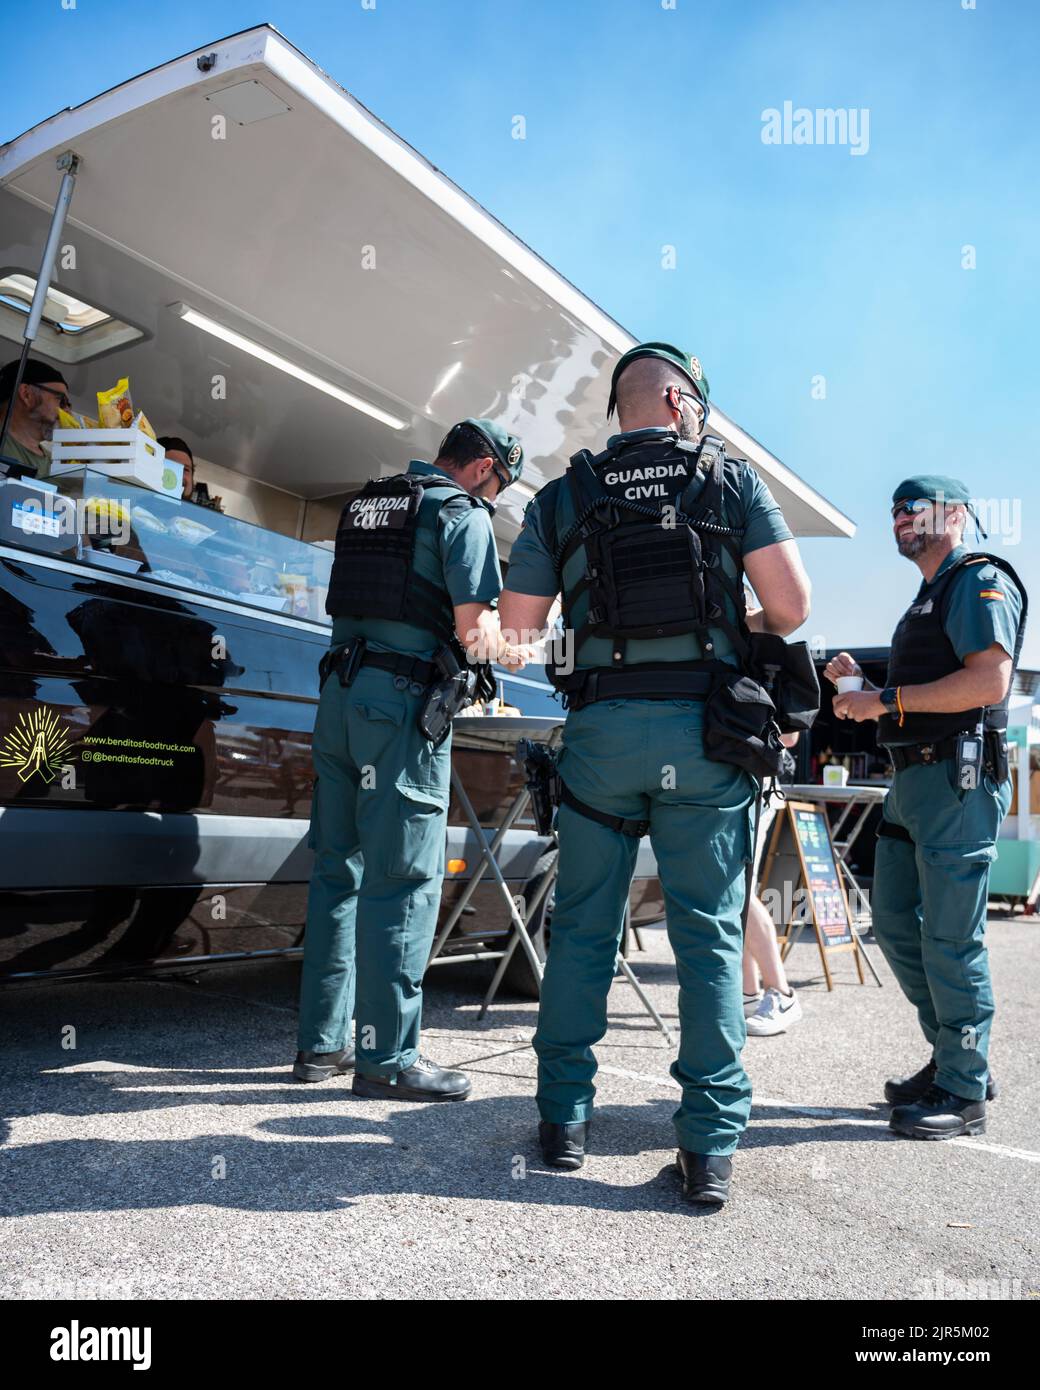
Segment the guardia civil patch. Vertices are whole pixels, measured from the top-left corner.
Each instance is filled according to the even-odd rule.
[[[521,447],[518,443],[513,445],[508,454],[507,462],[510,467],[514,467],[521,457]]]
[[[409,523],[411,500],[410,495],[365,497],[359,493],[349,504],[342,522],[349,529],[372,531],[376,529],[402,529]]]

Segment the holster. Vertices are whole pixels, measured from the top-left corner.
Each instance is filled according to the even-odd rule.
[[[1003,783],[1011,775],[1006,730],[989,730],[984,736],[984,770],[988,772],[997,783]]]
[[[430,686],[418,713],[417,722],[419,730],[437,748],[448,737],[454,717],[462,710],[472,704],[486,686],[486,668],[461,663],[450,646],[444,645],[435,654],[433,663],[443,678]]]
[[[780,740],[773,701],[762,685],[749,676],[735,671],[718,677],[705,704],[704,727],[704,749],[707,760],[732,764],[741,767],[759,780],[769,777],[778,777],[784,769],[784,747]]]
[[[522,739],[517,742],[516,759],[524,768],[526,775],[526,785],[529,792],[537,831],[541,835],[548,835],[552,832],[554,813],[561,800],[561,783],[557,767],[555,752],[546,745],[526,739]]]
[[[324,653],[319,663],[319,690],[323,688],[328,678],[334,671],[338,674],[341,686],[349,687],[353,682],[365,658],[367,644],[363,637],[355,637],[346,645],[337,649],[331,649]]]
[[[789,643],[777,634],[753,631],[749,638],[746,671],[763,685],[776,707],[776,721],[781,733],[802,732],[810,729],[820,709],[821,696],[818,676],[809,645],[804,642]]]

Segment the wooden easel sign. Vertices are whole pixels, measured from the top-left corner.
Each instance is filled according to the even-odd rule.
[[[774,869],[783,880],[785,888],[795,887],[790,896],[785,892],[783,917],[786,929],[781,939],[781,954],[784,959],[797,940],[807,919],[812,919],[828,991],[833,989],[829,958],[834,953],[852,951],[860,983],[865,983],[858,940],[854,931],[847,896],[836,862],[825,807],[820,804],[787,800],[776,816],[762,876],[762,897],[767,894]],[[800,919],[795,923],[796,910]]]

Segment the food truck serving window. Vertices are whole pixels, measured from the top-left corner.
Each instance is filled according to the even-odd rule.
[[[0,542],[41,551],[102,570],[328,625],[324,610],[332,559],[330,551],[184,501],[177,496],[138,486],[124,478],[114,478],[83,466],[48,483],[25,479],[0,485]]]

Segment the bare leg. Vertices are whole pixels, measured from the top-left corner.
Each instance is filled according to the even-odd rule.
[[[760,989],[760,980],[758,968],[751,950],[751,940],[750,914],[745,938],[742,962],[743,992],[746,996],[757,994]],[[752,905],[756,900],[752,898]]]
[[[791,993],[780,957],[774,924],[768,911],[758,897],[752,895],[749,907],[745,939],[744,962],[744,991],[750,994],[757,985],[749,989],[748,981],[756,979],[756,965],[766,989],[773,988],[786,995]],[[749,976],[749,960],[751,971]]]

